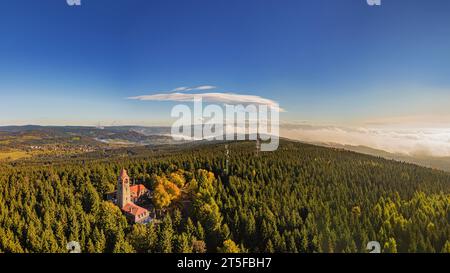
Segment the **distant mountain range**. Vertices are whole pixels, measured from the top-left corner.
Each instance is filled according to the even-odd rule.
[[[117,143],[133,145],[147,145],[170,144],[172,140],[170,136],[170,127],[150,127],[128,126],[100,127],[65,126],[44,126],[28,125],[26,126],[10,126],[0,127],[0,137],[11,136],[21,137],[28,136],[33,136],[40,137],[42,140],[59,138],[60,139],[77,137],[89,139],[104,143]]]
[[[65,126],[41,126],[29,125],[27,126],[10,126],[0,127],[0,161],[13,161],[34,158],[47,159],[64,158],[68,156],[72,157],[78,155],[96,152],[109,151],[121,148],[143,146],[155,146],[159,145],[176,144],[170,135],[170,128],[166,127],[150,127],[128,126],[106,127],[99,128],[95,127]],[[188,142],[178,141],[177,144]]]
[[[431,168],[443,170],[450,171],[450,157],[444,157],[422,156],[413,156],[402,154],[392,153],[377,149],[365,146],[344,145],[336,143],[310,143],[316,145],[346,150],[355,152],[394,160],[404,162],[411,163]]]
[[[48,154],[50,150],[52,153],[69,154],[88,152],[127,146],[149,146],[190,143],[194,140],[175,141],[171,136],[171,128],[162,126],[158,127],[130,126],[93,127],[77,126],[46,126],[28,125],[26,126],[6,126],[0,127],[0,160],[7,158],[10,154],[13,159],[18,159],[35,155]],[[344,145],[336,143],[307,142],[311,144],[356,152],[398,161],[406,162],[446,171],[450,171],[450,157],[412,156],[401,154],[390,153],[385,151],[363,146]]]

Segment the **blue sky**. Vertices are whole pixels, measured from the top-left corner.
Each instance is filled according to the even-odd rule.
[[[95,125],[100,122],[104,125],[121,124],[168,124],[172,103],[131,100],[125,98],[171,91],[176,87],[210,85],[216,86],[215,92],[230,92],[258,96],[276,101],[287,111],[281,115],[283,121],[337,124],[381,123],[396,120],[420,120],[424,122],[450,122],[450,0],[383,0],[380,7],[369,7],[364,0],[176,0],[82,0],[81,7],[70,7],[62,0],[0,0],[0,125],[17,124]]]

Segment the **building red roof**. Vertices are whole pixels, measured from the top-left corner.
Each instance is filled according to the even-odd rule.
[[[148,191],[148,190],[144,185],[140,184],[136,185],[130,186],[130,193],[132,197],[139,197]]]
[[[147,213],[147,211],[146,209],[139,206],[133,203],[128,203],[121,209],[125,212],[134,216],[144,214],[142,213]]]

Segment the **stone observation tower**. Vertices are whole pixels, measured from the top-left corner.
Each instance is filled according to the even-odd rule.
[[[148,210],[135,204],[134,202],[140,202],[149,198],[149,192],[143,184],[130,186],[130,179],[125,168],[120,173],[117,184],[117,191],[112,193],[111,194],[110,200],[114,200],[114,197],[117,201],[117,205],[125,215],[128,220],[133,223],[140,223],[144,224],[149,223],[152,219]]]
[[[121,209],[125,207],[127,204],[131,203],[130,188],[130,179],[125,169],[123,169],[120,174],[119,179],[118,177],[117,197],[117,204]]]

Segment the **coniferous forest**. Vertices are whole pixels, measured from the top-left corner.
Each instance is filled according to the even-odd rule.
[[[369,241],[379,241],[383,252],[450,252],[450,173],[351,152],[287,141],[282,141],[277,151],[256,153],[254,143],[242,142],[228,144],[229,156],[223,144],[212,144],[167,150],[153,150],[121,156],[112,156],[106,159],[99,157],[40,162],[16,162],[0,164],[0,252],[67,252],[66,245],[71,241],[79,242],[83,252],[147,252],[154,253],[251,252],[314,253],[368,252],[365,247]],[[116,189],[118,173],[124,167],[132,179],[152,190],[157,218],[148,225],[129,224],[119,208],[105,199],[105,194]]]

